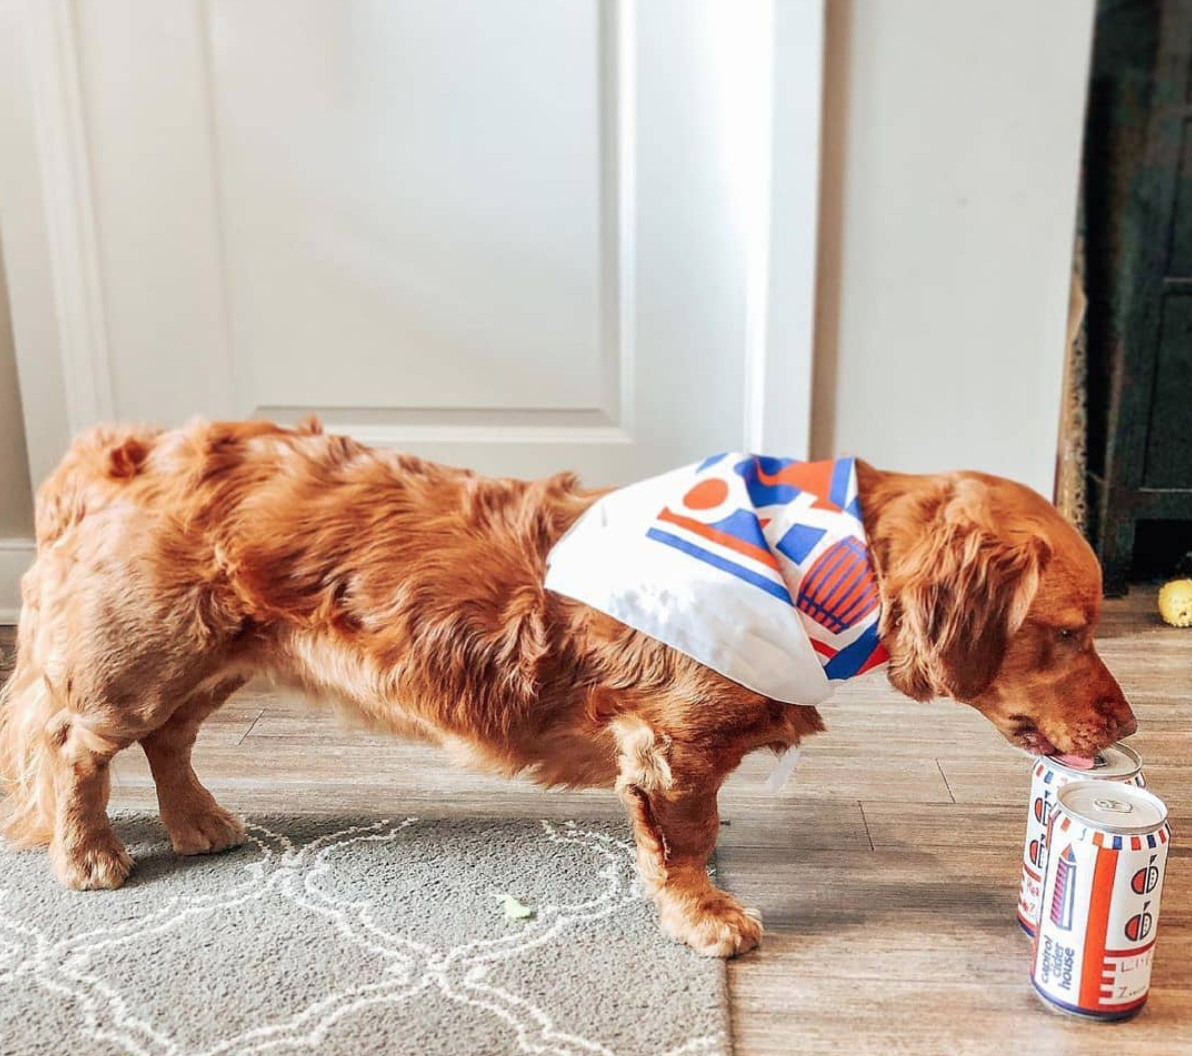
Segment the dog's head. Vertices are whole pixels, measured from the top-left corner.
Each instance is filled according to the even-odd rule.
[[[1033,754],[1060,754],[1076,766],[1091,765],[1090,756],[1138,727],[1119,686],[1097,653],[1092,640],[1101,608],[1101,570],[1089,545],[1052,505],[1022,485],[980,474],[958,474],[943,478],[903,478],[915,482],[880,524],[884,640],[891,655],[889,678],[895,687],[918,700],[944,695],[976,707],[1014,744]]]

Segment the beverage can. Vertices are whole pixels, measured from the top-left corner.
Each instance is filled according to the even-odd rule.
[[[1042,885],[1041,911],[1032,952],[1031,980],[1039,994],[1054,1007],[1066,1012],[1098,1020],[1122,1019],[1137,1013],[1147,1000],[1170,833],[1165,805],[1154,794],[1126,783],[1075,780],[1059,790],[1049,821]]]

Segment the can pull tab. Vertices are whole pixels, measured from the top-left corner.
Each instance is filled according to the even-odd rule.
[[[1092,769],[1104,768],[1107,765],[1107,761],[1103,753],[1098,752],[1093,757],[1093,762]]]
[[[1102,798],[1094,799],[1094,804],[1099,808],[1108,812],[1122,814],[1128,814],[1133,813],[1133,806],[1129,803],[1116,799]]]
[[[799,758],[799,748],[791,746],[778,759],[773,770],[765,782],[763,788],[767,793],[776,793],[782,791],[788,783]]]

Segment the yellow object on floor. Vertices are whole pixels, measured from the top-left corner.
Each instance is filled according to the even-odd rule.
[[[1192,579],[1181,579],[1168,582],[1160,590],[1158,596],[1158,608],[1161,616],[1168,624],[1178,627],[1192,627]]]

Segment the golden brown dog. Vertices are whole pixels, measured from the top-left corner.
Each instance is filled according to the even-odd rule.
[[[816,709],[781,704],[743,688],[656,641],[542,587],[549,548],[598,496],[566,474],[535,482],[489,479],[303,428],[201,422],[186,429],[100,428],[80,438],[38,494],[36,563],[25,578],[16,668],[0,699],[0,755],[4,832],[19,845],[47,843],[59,881],[73,888],[117,888],[133,864],[105,816],[113,755],[139,741],[153,770],[163,822],[178,854],[216,851],[242,842],[245,830],[199,783],[189,760],[200,723],[258,671],[345,703],[375,725],[442,743],[462,756],[508,773],[527,771],[546,785],[615,785],[627,805],[636,835],[639,867],[668,932],[707,954],[729,955],[756,946],[762,930],[757,916],[711,885],[704,866],[718,835],[718,787],[749,751],[789,746],[823,727]],[[1136,720],[1092,644],[1101,598],[1100,570],[1088,546],[1045,500],[1022,486],[973,472],[924,477],[884,473],[858,462],[864,517],[883,602],[881,630],[893,686],[916,699],[947,695],[978,708],[1013,742],[1034,753],[1062,751],[1087,755],[1134,730]]]

